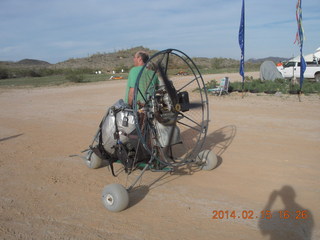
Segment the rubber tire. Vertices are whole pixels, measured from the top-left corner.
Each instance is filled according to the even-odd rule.
[[[104,205],[109,211],[114,212],[118,212],[122,211],[128,207],[129,203],[129,195],[127,191],[121,184],[114,183],[106,186],[104,188],[102,192],[102,201]]]
[[[316,82],[320,82],[320,73],[316,73],[318,74],[315,74],[315,80]]]
[[[197,161],[200,165],[200,169],[203,170],[209,171],[215,168],[218,164],[218,159],[216,155],[213,151],[209,150],[203,150],[205,151],[201,151],[198,155],[198,161]]]
[[[87,166],[92,169],[96,169],[101,167],[102,165],[102,159],[96,155],[96,154],[92,152],[90,158],[85,160]]]

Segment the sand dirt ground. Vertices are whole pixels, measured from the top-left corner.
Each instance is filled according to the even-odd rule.
[[[172,174],[147,172],[134,192],[130,193],[130,207],[123,212],[113,213],[107,211],[101,203],[101,191],[105,185],[124,180],[112,177],[107,167],[94,170],[87,168],[81,159],[69,155],[78,154],[89,145],[101,119],[108,107],[124,95],[125,81],[108,81],[104,82],[57,87],[17,89],[0,89],[0,181],[0,239],[144,239],[148,240],[159,239],[217,239],[221,240],[238,239],[309,239],[320,239],[320,104],[319,96],[302,96],[302,102],[295,96],[267,96],[247,95],[243,98],[237,93],[222,97],[210,96],[210,126],[205,147],[213,150],[219,157],[219,166],[211,171],[198,171],[194,169],[183,168]],[[219,79],[222,75],[205,76],[206,80]],[[237,80],[237,75],[228,74],[231,80]],[[264,220],[261,211],[265,212]]]

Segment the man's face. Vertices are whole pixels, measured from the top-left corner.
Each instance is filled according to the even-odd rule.
[[[138,66],[141,65],[141,61],[142,61],[141,57],[139,55],[135,54],[134,57],[133,62],[134,60],[134,66]]]

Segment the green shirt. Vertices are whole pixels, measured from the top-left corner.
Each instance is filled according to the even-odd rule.
[[[153,94],[156,84],[158,84],[159,83],[158,78],[154,71],[148,69],[144,69],[139,81],[139,88],[140,92],[137,93],[137,101],[145,102],[147,95]],[[131,88],[135,88],[135,85],[139,74],[143,67],[144,66],[137,66],[132,68],[129,72],[125,95],[125,102],[128,103],[128,97],[129,89]]]

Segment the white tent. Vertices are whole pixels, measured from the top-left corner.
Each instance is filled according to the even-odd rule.
[[[273,81],[276,79],[282,79],[283,77],[281,73],[279,71],[274,63],[275,62],[269,61],[265,61],[261,64],[260,69],[260,78],[263,82],[265,80],[269,80]]]
[[[309,54],[304,56],[305,61],[308,62],[319,61],[320,59],[320,47],[314,52],[316,53]],[[288,61],[292,62],[300,62],[300,56],[298,56],[294,58]]]

